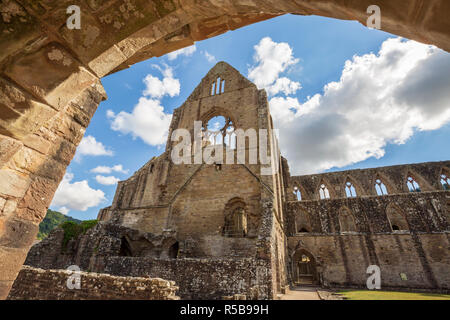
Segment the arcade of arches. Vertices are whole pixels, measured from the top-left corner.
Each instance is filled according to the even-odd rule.
[[[83,28],[74,32],[65,28],[66,8],[75,1],[38,0],[31,3],[25,0],[2,0],[0,4],[1,19],[0,28],[0,238],[0,299],[6,296],[18,272],[37,233],[38,227],[69,164],[99,103],[107,97],[99,80],[106,75],[123,69],[135,63],[191,45],[195,42],[260,21],[288,13],[303,15],[317,15],[347,20],[356,20],[364,24],[367,19],[366,8],[376,3],[382,9],[382,29],[393,34],[435,45],[450,52],[450,2],[445,0],[411,0],[401,1],[379,0],[322,0],[318,1],[290,0],[241,1],[237,0],[215,1],[174,0],[168,1],[128,0],[78,1],[83,15]]]

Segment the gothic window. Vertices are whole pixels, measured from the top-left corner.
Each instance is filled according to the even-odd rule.
[[[376,191],[379,196],[386,195],[388,194],[387,189],[383,182],[379,179],[376,179],[375,182],[375,187]]]
[[[348,180],[345,184],[345,193],[347,196],[347,198],[356,198],[356,190],[352,183],[349,181]]]
[[[353,216],[349,210],[345,208],[339,213],[339,219],[340,231],[342,232],[357,231],[356,228],[355,222]]]
[[[302,199],[301,193],[300,189],[296,186],[295,185],[293,193],[296,195],[297,201],[301,201]]]
[[[243,207],[237,207],[228,218],[225,223],[224,231],[224,235],[228,237],[246,237],[247,233],[247,215]]]
[[[408,176],[407,181],[407,186],[410,192],[421,192],[421,190],[419,185],[416,181],[412,176]]]
[[[330,199],[330,195],[328,189],[325,184],[321,184],[320,186],[319,193],[320,199]]]
[[[224,93],[225,89],[225,80],[218,77],[216,81],[212,83],[211,88],[211,96],[219,94]]]
[[[223,116],[215,116],[209,120],[207,124],[203,128],[203,139],[204,143],[211,145],[222,145],[224,144],[228,147],[232,149],[236,149],[236,137],[234,124],[230,118],[226,118]]]
[[[450,190],[450,178],[445,174],[441,174],[441,178],[440,181],[444,190]]]

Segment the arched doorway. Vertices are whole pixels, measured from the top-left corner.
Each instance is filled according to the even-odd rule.
[[[312,285],[317,284],[318,280],[317,272],[316,267],[316,261],[312,254],[304,249],[300,249],[295,252],[293,256],[292,263],[292,278],[294,285],[300,286],[303,285]]]

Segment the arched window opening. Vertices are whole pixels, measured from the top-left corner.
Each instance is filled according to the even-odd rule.
[[[350,181],[347,181],[345,185],[345,190],[347,198],[353,198],[357,196],[356,191],[356,190],[353,185]]]
[[[121,240],[121,244],[119,254],[119,256],[128,257],[132,257],[133,255],[131,246],[129,242],[124,235]]]
[[[393,231],[405,231],[409,230],[408,224],[405,218],[398,208],[397,208],[393,206],[388,206],[386,214],[390,224],[392,232]]]
[[[355,222],[353,216],[349,210],[345,208],[339,213],[339,219],[340,231],[343,232],[353,232],[357,231]]]
[[[297,199],[297,201],[301,201],[302,199],[302,197],[300,189],[296,186],[295,185],[293,193],[296,195]]]
[[[407,179],[407,186],[410,192],[421,192],[420,186],[412,176],[409,176]]]
[[[303,227],[297,232],[302,233],[309,233],[310,232],[307,228]]]
[[[382,183],[381,179],[376,179],[375,182],[375,187],[376,191],[379,196],[386,195],[388,194],[387,189],[383,182]]]
[[[305,250],[301,249],[296,251],[292,257],[292,272],[293,280],[296,285],[307,285],[316,284],[318,280],[318,275],[316,269],[316,262],[314,258],[310,253]]]
[[[176,259],[178,255],[179,249],[179,243],[177,242],[175,242],[169,249],[168,255],[170,259]]]
[[[224,235],[228,237],[247,237],[247,215],[243,207],[238,207],[233,210],[232,214],[227,217],[226,218],[224,229]]]
[[[450,178],[445,174],[441,174],[441,178],[440,181],[444,190],[450,190]]]
[[[215,116],[209,120],[205,127],[203,125],[203,140],[205,144],[210,145],[225,145],[231,149],[236,149],[236,137],[234,124],[230,118],[226,118],[223,116]]]
[[[329,191],[325,184],[321,184],[320,186],[319,193],[320,199],[330,199],[330,196]]]
[[[211,88],[211,96],[219,94],[224,93],[225,89],[225,80],[218,77],[216,81],[212,83]]]

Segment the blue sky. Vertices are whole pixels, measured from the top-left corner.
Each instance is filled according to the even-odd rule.
[[[270,97],[272,113],[276,124],[288,128],[284,132],[289,150],[281,150],[287,157],[294,172],[311,173],[450,159],[449,126],[447,119],[450,101],[442,88],[431,83],[434,78],[447,81],[447,74],[430,73],[429,78],[413,82],[401,72],[419,72],[421,65],[427,63],[431,66],[448,62],[448,54],[420,47],[401,41],[393,41],[397,37],[380,31],[368,29],[358,23],[325,18],[287,15],[239,29],[195,44],[195,52],[181,53],[175,59],[165,56],[148,60],[101,79],[109,99],[101,103],[84,137],[93,137],[101,152],[80,152],[68,168],[68,173],[51,206],[79,219],[95,219],[99,209],[110,205],[114,196],[116,184],[104,185],[127,178],[153,157],[163,152],[164,144],[158,144],[155,139],[170,118],[172,111],[183,103],[207,72],[219,61],[226,61],[247,77],[252,69],[265,76],[272,71],[263,66],[264,58],[279,49],[290,55],[276,73],[276,79],[285,77],[296,89],[289,93],[279,92]],[[133,110],[143,97],[156,108],[163,107],[162,119],[157,129],[148,126],[149,138],[144,139],[146,127],[138,133],[125,130],[120,121],[130,118]],[[368,103],[363,99],[377,92],[373,99],[380,108],[396,111],[412,110],[410,119],[381,117],[376,104],[368,106],[366,120],[353,109],[345,109],[342,105],[354,105],[353,92],[360,104]],[[143,93],[148,87],[144,80],[150,74],[153,80],[167,78],[172,86],[159,96],[154,93]],[[305,133],[309,124],[317,131],[298,143],[303,147],[301,153],[292,147]],[[385,66],[388,60],[393,76],[380,79],[375,71]],[[399,65],[396,56],[402,55],[414,69]],[[386,45],[383,61],[376,57],[382,46],[390,38],[394,39]],[[288,114],[297,120],[286,125],[280,115]],[[423,95],[413,99],[411,93],[420,94],[417,88],[427,82]],[[384,82],[387,87],[398,88],[387,94],[380,90]],[[322,135],[327,135],[325,148],[317,148]],[[354,63],[345,70],[346,78],[341,79],[346,62],[353,59]],[[341,83],[324,92],[324,86],[333,82]],[[118,165],[115,169],[90,171],[100,166],[111,168]],[[428,94],[434,100],[428,108],[428,101],[422,102]],[[94,199],[84,199],[83,192],[95,195]],[[371,53],[376,54],[359,60],[354,60],[354,56],[362,57]],[[377,139],[374,130],[382,132],[383,139]],[[326,160],[316,166],[318,156]],[[263,46],[261,39],[267,37],[271,38]],[[296,162],[288,156],[305,159]],[[301,115],[309,107],[314,111]],[[366,128],[358,126],[367,120]],[[409,51],[417,51],[417,55],[409,55]],[[260,60],[254,58],[258,49]],[[355,126],[355,131],[349,130],[347,126]],[[265,79],[250,79],[262,83]],[[391,130],[398,125],[401,130]],[[358,140],[360,129],[363,137]],[[377,63],[378,69],[370,69]],[[381,81],[381,86],[372,84]],[[360,78],[366,72],[367,78]],[[179,88],[175,85],[178,79]],[[323,127],[317,128],[316,123]]]

